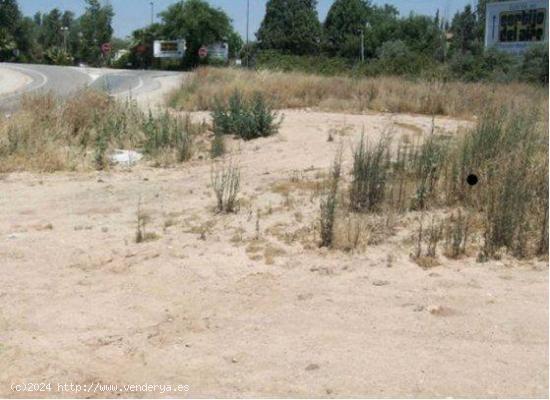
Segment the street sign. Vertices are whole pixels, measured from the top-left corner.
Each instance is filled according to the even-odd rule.
[[[105,43],[101,45],[101,49],[104,54],[109,53],[110,53],[112,49],[112,45],[109,43]]]
[[[147,47],[145,45],[141,44],[136,47],[136,49],[137,53],[142,54],[143,54],[147,51]]]
[[[200,58],[206,58],[208,55],[208,49],[204,46],[199,49],[198,54]]]

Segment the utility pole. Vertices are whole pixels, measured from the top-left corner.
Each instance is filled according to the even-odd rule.
[[[361,63],[364,63],[365,59],[364,45],[365,43],[364,38],[365,34],[364,33],[364,29],[361,29],[361,44],[360,55]]]
[[[247,69],[249,66],[249,50],[250,52],[249,45],[249,24],[250,4],[250,0],[247,0],[247,10],[246,29],[246,63]]]
[[[151,25],[155,24],[154,23],[154,2],[152,1],[150,2],[151,10]]]

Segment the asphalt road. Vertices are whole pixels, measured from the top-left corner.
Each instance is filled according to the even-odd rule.
[[[51,92],[60,96],[67,96],[84,87],[90,87],[105,91],[115,96],[135,95],[159,89],[160,85],[155,79],[159,77],[180,74],[180,72],[132,70],[121,70],[57,66],[26,64],[0,63],[0,74],[2,68],[12,69],[28,76],[32,79],[30,83],[15,93],[0,95],[0,111],[7,112],[15,110],[18,106],[21,96],[28,93]]]

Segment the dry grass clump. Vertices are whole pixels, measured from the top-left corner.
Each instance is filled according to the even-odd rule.
[[[131,101],[118,102],[103,93],[90,90],[83,90],[66,99],[57,98],[51,94],[26,96],[22,99],[20,109],[9,118],[0,119],[0,172],[7,172],[27,170],[46,172],[52,172],[62,170],[84,170],[92,168],[102,169],[109,167],[109,154],[115,149],[133,149],[142,151],[152,159],[160,159],[171,162],[179,162],[187,160],[191,155],[192,138],[201,131],[202,127],[191,123],[189,118],[176,118],[167,114],[157,117],[147,116]]]
[[[231,159],[227,162],[224,161],[220,166],[213,166],[211,172],[211,183],[217,202],[216,208],[217,212],[229,213],[236,212],[239,206],[238,196],[240,189],[240,169]]]
[[[332,181],[321,197],[320,219],[321,245],[334,248],[353,249],[357,247],[361,231],[366,231],[366,243],[372,243],[372,227],[366,227],[358,214],[386,216],[420,210],[421,218],[415,238],[414,259],[424,266],[435,266],[440,253],[452,258],[459,258],[471,254],[470,250],[479,249],[479,261],[498,257],[505,252],[519,258],[548,255],[548,115],[541,104],[528,103],[514,106],[490,105],[486,107],[476,126],[465,135],[452,138],[432,133],[418,143],[402,142],[395,149],[389,146],[387,138],[383,136],[378,142],[367,145],[363,138],[353,151],[353,164],[347,180],[344,171],[332,168]],[[469,185],[467,177],[474,174],[479,178],[477,185]],[[455,209],[448,218],[442,218],[441,214]],[[348,181],[350,185],[338,184]]]
[[[520,83],[502,84],[451,82],[435,82],[423,80],[413,81],[395,77],[360,78],[340,77],[328,77],[291,72],[256,71],[214,68],[201,68],[192,76],[185,80],[181,88],[173,92],[170,99],[170,105],[182,110],[209,110],[213,108],[212,99],[217,98],[228,100],[235,91],[242,93],[244,99],[250,99],[258,92],[264,94],[275,108],[292,108],[317,107],[324,110],[361,112],[367,110],[390,112],[409,112],[433,115],[445,115],[465,117],[476,115],[490,102],[505,104],[520,103],[547,96],[544,89]]]

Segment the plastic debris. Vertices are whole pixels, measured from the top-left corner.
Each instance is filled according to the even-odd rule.
[[[130,166],[134,165],[144,157],[141,153],[131,150],[115,150],[114,154],[112,154],[110,158],[113,163],[122,165],[126,166]]]

